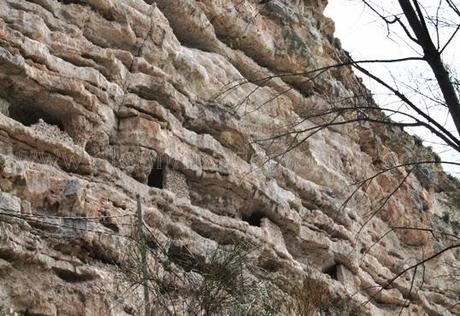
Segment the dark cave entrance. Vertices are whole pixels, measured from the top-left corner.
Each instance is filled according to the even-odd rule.
[[[40,119],[47,123],[47,124],[57,126],[61,131],[65,131],[63,122],[55,116],[51,114],[46,112],[39,108],[35,106],[20,104],[14,104],[9,107],[9,117],[21,123],[26,126],[30,126],[39,122]]]
[[[323,274],[324,273],[330,276],[332,279],[337,280],[338,280],[338,275],[337,277],[338,269],[338,264],[334,264],[334,265],[328,267],[323,270]]]
[[[242,217],[242,220],[248,223],[252,226],[261,227],[261,222],[264,217],[266,217],[265,214],[259,211],[255,211],[248,215]]]
[[[147,182],[148,186],[156,188],[163,189],[163,183],[164,173],[164,169],[161,167],[154,167],[149,174]]]

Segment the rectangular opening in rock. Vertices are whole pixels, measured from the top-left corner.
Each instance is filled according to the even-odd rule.
[[[156,188],[163,189],[163,185],[164,169],[161,167],[159,167],[155,166],[151,171],[148,177],[148,178],[147,182],[148,186]]]
[[[338,280],[337,276],[338,268],[339,265],[336,263],[335,264],[324,269],[323,272],[324,273],[330,276],[332,279],[337,280]]]
[[[62,131],[64,131],[64,124],[60,119],[36,106],[21,104],[15,104],[9,106],[9,117],[21,123],[26,126],[31,126],[38,123],[42,120],[48,124],[56,126]]]

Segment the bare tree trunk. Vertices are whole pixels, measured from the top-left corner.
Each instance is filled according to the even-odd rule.
[[[460,134],[460,105],[458,97],[447,70],[441,59],[441,52],[434,44],[431,37],[425,22],[421,8],[417,0],[413,0],[414,5],[411,4],[410,0],[399,0],[399,3],[408,22],[417,39],[418,44],[424,50],[424,58],[431,68],[439,85],[447,106],[455,124],[458,134]]]
[[[148,273],[147,264],[146,249],[146,245],[143,230],[143,216],[141,204],[140,195],[137,195],[137,210],[138,228],[137,226],[138,232],[138,242],[141,259],[141,264],[140,269],[142,280],[144,296],[144,316],[150,316],[150,304],[148,282]]]

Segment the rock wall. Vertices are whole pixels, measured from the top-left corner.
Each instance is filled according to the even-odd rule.
[[[460,314],[459,284],[453,276],[458,264],[459,252],[451,251],[419,268],[413,285],[412,270],[386,287],[390,279],[419,260],[452,243],[451,239],[424,231],[402,229],[389,232],[393,226],[426,227],[458,235],[459,217],[448,205],[449,179],[437,168],[400,168],[385,172],[361,188],[345,205],[357,182],[411,158],[432,154],[398,128],[367,123],[339,124],[317,129],[331,118],[313,114],[335,107],[371,101],[356,97],[366,90],[348,67],[311,71],[343,61],[344,55],[334,34],[333,22],[322,15],[326,0],[83,0],[0,0],[0,312],[13,315],[142,315],[142,286],[132,286],[121,266],[133,259],[128,257],[136,235],[136,195],[140,196],[146,229],[156,237],[151,246],[174,254],[186,248],[189,257],[209,259],[210,250],[241,242],[251,244],[249,258],[260,270],[249,278],[270,282],[286,295],[285,300],[294,299],[289,287],[308,278],[325,287],[330,302],[343,302],[323,307],[324,312],[337,314],[394,315],[403,310],[414,315],[443,315]],[[173,260],[166,264],[153,255],[148,260],[149,267],[171,274],[164,266],[171,265],[180,276],[191,272]],[[157,308],[154,314],[173,313],[174,303]],[[281,305],[275,314],[289,314],[289,308]],[[351,112],[339,116],[331,122],[343,122]],[[388,201],[384,200],[404,180],[401,186]],[[176,287],[188,287],[175,279]]]

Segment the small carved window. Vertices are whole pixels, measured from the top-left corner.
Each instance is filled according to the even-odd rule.
[[[147,184],[151,187],[162,189],[163,187],[163,180],[164,174],[164,170],[165,169],[156,167],[152,169],[148,177],[148,179]]]

